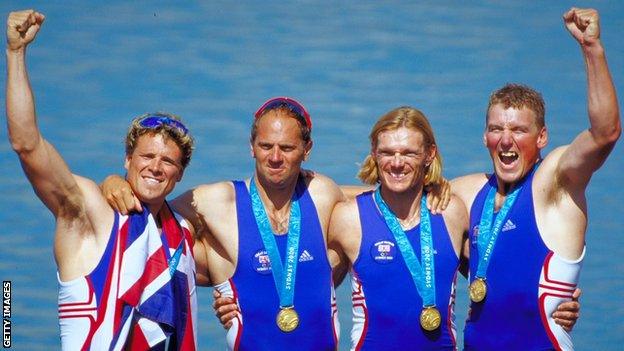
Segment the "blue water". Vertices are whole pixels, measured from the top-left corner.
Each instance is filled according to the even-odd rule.
[[[426,112],[436,132],[448,177],[490,169],[489,159],[480,139],[488,93],[507,82],[521,81],[537,88],[545,96],[551,147],[569,142],[587,126],[585,73],[579,49],[563,27],[560,15],[574,3],[567,1],[476,1],[466,2],[436,1],[379,3],[375,1],[298,1],[290,4],[274,1],[212,1],[208,3],[151,1],[142,2],[114,1],[2,1],[0,11],[4,17],[12,8],[35,7],[48,17],[28,57],[41,131],[59,149],[74,172],[100,181],[110,172],[123,173],[123,138],[129,118],[147,111],[164,110],[181,114],[197,138],[197,153],[175,193],[201,183],[250,176],[253,165],[247,142],[252,113],[268,96],[291,95],[304,102],[313,116],[315,147],[307,167],[328,175],[340,183],[354,183],[358,164],[368,152],[367,134],[374,121],[383,113],[399,105],[412,105]],[[58,346],[55,264],[52,255],[53,218],[34,195],[7,141],[0,143],[0,221],[6,225],[0,236],[0,278],[13,281],[13,341],[15,350],[50,350]],[[617,350],[624,342],[624,277],[623,212],[622,164],[624,152],[621,143],[592,180],[587,192],[589,200],[588,252],[581,279],[583,311],[573,335],[578,350]],[[602,33],[612,73],[621,96],[624,89],[624,44],[620,38],[624,28],[624,4],[617,1],[583,1],[583,6],[594,6],[601,11]],[[200,349],[223,350],[224,333],[211,312],[211,289],[200,289]],[[345,284],[339,290],[342,327],[341,349],[348,349],[350,321],[349,295]],[[458,284],[457,319],[461,330],[466,311],[465,282]],[[6,140],[6,129],[1,127],[0,140]]]

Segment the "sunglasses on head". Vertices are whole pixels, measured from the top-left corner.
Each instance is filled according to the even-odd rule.
[[[188,133],[188,130],[182,122],[166,116],[155,115],[151,115],[142,119],[139,123],[141,127],[153,129],[162,126],[167,126],[172,127],[177,129],[184,134],[184,135]]]
[[[305,120],[307,126],[310,130],[312,127],[311,119],[310,115],[303,105],[297,101],[291,98],[285,97],[278,97],[267,100],[254,114],[255,119],[257,119],[261,116],[267,111],[284,106]]]

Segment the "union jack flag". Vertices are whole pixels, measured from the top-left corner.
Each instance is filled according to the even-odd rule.
[[[193,242],[188,231],[182,229],[166,203],[159,213],[162,230],[162,236],[146,206],[142,213],[133,215],[121,231],[122,241],[125,245],[121,262],[119,280],[119,303],[123,305],[118,331],[110,350],[122,349],[123,344],[129,350],[195,350],[195,341],[193,315],[196,311],[191,300],[190,289],[194,289],[194,263],[189,243]],[[126,333],[129,337],[126,343],[120,337]]]
[[[143,212],[127,216],[119,216],[119,224],[111,234],[114,247],[109,258],[103,257],[104,262],[108,267],[104,277],[100,278],[90,275],[80,279],[79,287],[71,287],[69,294],[76,295],[67,299],[59,297],[59,316],[63,349],[79,350],[196,350],[196,324],[195,265],[192,253],[192,239],[184,220],[173,213],[165,202],[158,215],[161,225],[161,231],[146,205]]]

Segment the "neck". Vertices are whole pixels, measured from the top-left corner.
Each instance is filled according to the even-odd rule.
[[[268,182],[264,181],[256,175],[255,180],[257,189],[272,227],[275,234],[283,234],[288,233],[288,228],[290,217],[290,209],[291,201],[297,182],[297,178],[287,184],[283,187],[277,188],[271,186]]]
[[[505,196],[513,190],[518,183],[518,182],[507,183],[502,181],[502,180],[497,177],[497,193],[500,195]]]
[[[165,206],[164,200],[163,202],[153,203],[151,203],[147,204],[150,212],[154,219],[159,229],[161,225],[158,215],[163,206]]]
[[[421,200],[423,194],[422,190],[424,186],[419,186],[404,192],[398,193],[390,191],[381,186],[381,194],[384,201],[400,221],[407,222],[406,224],[415,224],[410,222],[416,218],[420,218],[419,216]]]
[[[289,205],[297,183],[297,178],[289,182],[282,187],[276,188],[272,186],[265,180],[260,177],[256,173],[255,178],[256,186],[261,199],[267,211],[280,211]]]
[[[496,174],[497,187],[497,191],[498,195],[505,196],[514,190],[516,186],[526,178],[533,170],[536,166],[541,160],[541,155],[538,155],[530,169],[519,179],[515,182],[506,183],[502,180]]]

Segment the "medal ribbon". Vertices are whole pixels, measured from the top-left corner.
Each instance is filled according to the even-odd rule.
[[[255,178],[250,179],[250,192],[254,216],[266,251],[269,257],[273,279],[279,296],[280,303],[280,307],[288,307],[293,306],[297,263],[297,257],[299,245],[301,216],[299,204],[294,192],[291,201],[288,236],[286,250],[286,255],[283,265],[274,235],[267,215],[263,204],[258,193],[255,183]]]
[[[421,200],[420,213],[420,233],[421,255],[421,263],[417,259],[414,250],[401,226],[399,221],[382,198],[380,191],[380,187],[378,187],[374,194],[376,202],[383,216],[388,227],[392,233],[403,257],[405,263],[411,275],[418,292],[422,298],[424,307],[435,306],[436,302],[435,295],[435,278],[431,224],[430,219],[429,212],[426,206],[426,198],[423,193]]]
[[[176,250],[169,260],[168,262],[169,266],[169,272],[172,277],[174,276],[175,272],[177,269],[178,264],[180,263],[180,259],[183,249],[184,242],[181,242]]]
[[[166,229],[164,225],[162,229],[161,239],[163,242],[163,249],[168,263],[170,276],[174,276],[175,272],[180,261],[181,256],[184,248],[185,241],[181,240],[178,246],[172,256],[170,253],[170,247],[165,234]],[[178,223],[174,223],[180,230],[180,235],[184,235]],[[167,221],[167,219],[163,219],[164,217],[159,215],[162,222]],[[169,204],[164,204],[167,206]]]
[[[496,187],[491,187],[486,198],[481,217],[479,227],[479,236],[477,241],[479,252],[479,259],[476,277],[485,279],[490,260],[498,235],[507,216],[514,203],[519,192],[522,188],[524,184],[520,184],[511,194],[508,194],[502,207],[494,218],[494,214],[495,200],[497,189]]]

